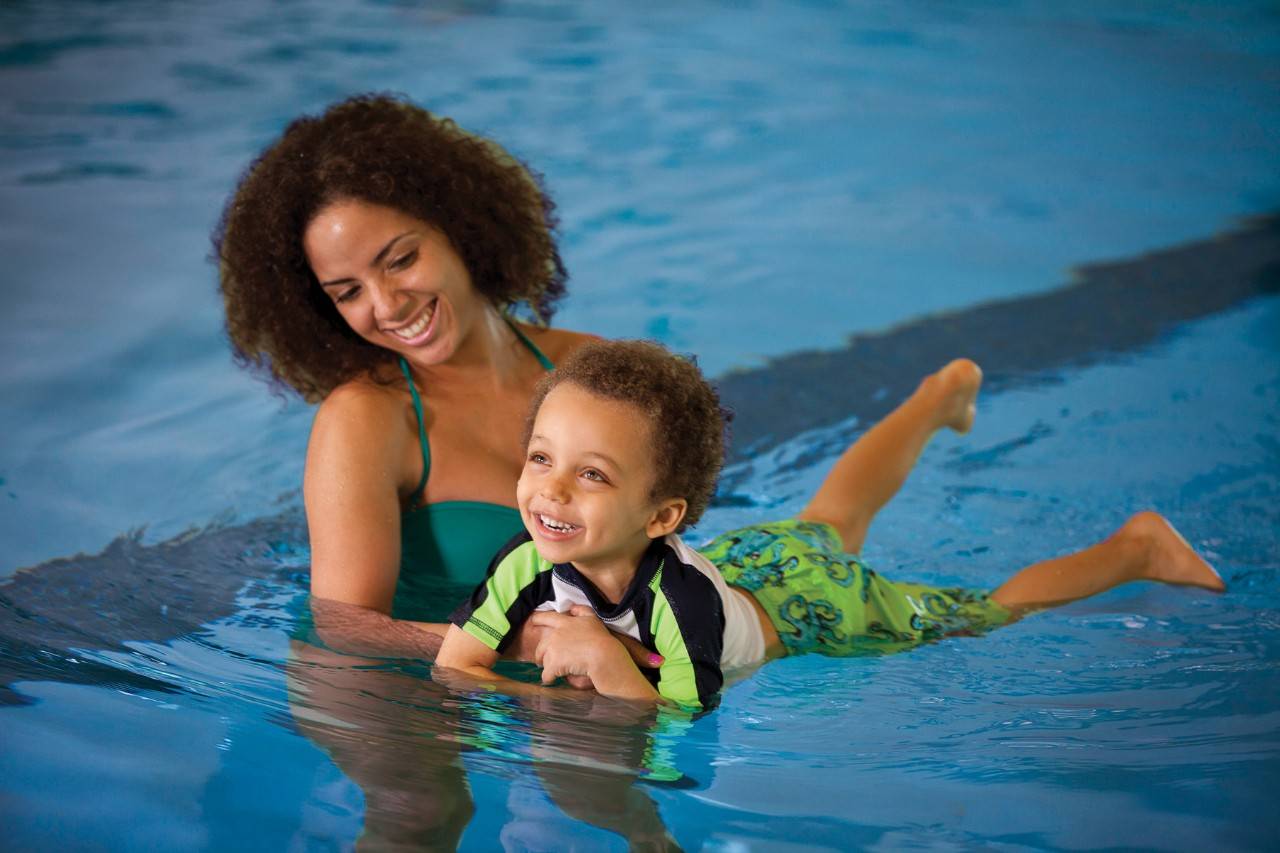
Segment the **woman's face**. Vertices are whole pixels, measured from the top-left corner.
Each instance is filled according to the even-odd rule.
[[[441,364],[454,354],[488,304],[474,288],[466,267],[443,232],[397,209],[347,199],[326,206],[312,220],[303,234],[303,248],[317,280],[351,328],[366,340],[423,365]]]

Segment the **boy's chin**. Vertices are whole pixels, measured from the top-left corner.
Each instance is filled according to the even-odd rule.
[[[574,543],[557,540],[549,540],[535,533],[533,539],[535,546],[542,557],[554,563],[566,563],[574,561],[580,549],[574,547]]]

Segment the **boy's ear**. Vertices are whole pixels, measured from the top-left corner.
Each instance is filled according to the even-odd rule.
[[[683,498],[670,498],[659,503],[654,512],[646,528],[647,535],[652,539],[661,537],[673,532],[679,527],[687,512],[687,501]]]

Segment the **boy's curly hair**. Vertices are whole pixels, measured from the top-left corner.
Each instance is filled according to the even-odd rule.
[[[541,380],[533,395],[523,440],[527,446],[537,414],[548,393],[560,384],[572,384],[596,396],[633,405],[644,413],[651,431],[655,481],[650,494],[651,499],[684,498],[689,506],[677,533],[696,523],[710,503],[724,459],[725,433],[731,414],[721,407],[717,392],[705,379],[692,357],[685,359],[652,342],[636,340],[595,341],[582,346]]]
[[[249,166],[227,203],[212,238],[226,312],[227,331],[238,362],[296,390],[305,400],[316,402],[344,382],[362,375],[377,376],[379,366],[396,360],[393,353],[367,342],[351,330],[318,285],[303,250],[303,232],[323,208],[337,201],[354,200],[397,209],[443,231],[467,268],[474,286],[502,311],[523,302],[538,321],[548,322],[565,290],[566,273],[555,240],[554,205],[541,186],[539,176],[492,141],[471,134],[400,97],[368,93],[331,105],[320,117],[300,116]]]

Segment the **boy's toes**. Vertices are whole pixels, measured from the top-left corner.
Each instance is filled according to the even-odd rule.
[[[945,396],[943,424],[961,434],[967,433],[971,428],[976,417],[976,399],[981,386],[983,375],[981,368],[971,360],[962,358],[954,360],[944,367],[938,374]]]

